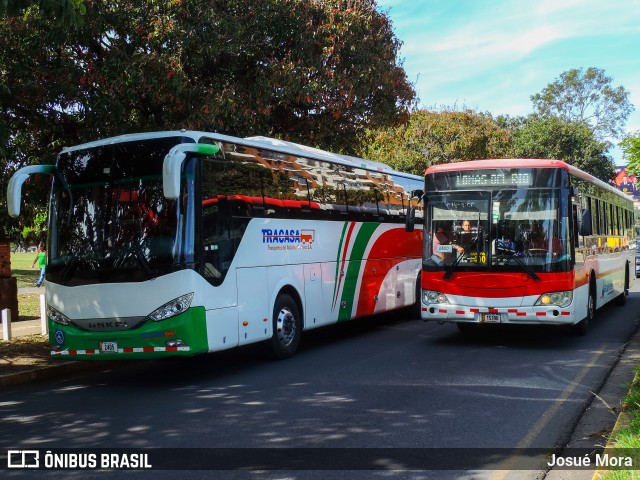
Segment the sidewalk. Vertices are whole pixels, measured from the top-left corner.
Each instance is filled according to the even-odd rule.
[[[40,319],[34,320],[20,321],[17,319],[12,319],[11,324],[11,334],[12,338],[36,334],[42,334],[41,321]],[[45,294],[45,288],[31,287],[18,288],[18,295],[29,294]],[[4,333],[4,324],[0,323],[0,340],[2,340]]]
[[[93,361],[87,362],[66,360],[47,356],[43,359],[41,351],[38,355],[28,353],[29,349],[25,348],[24,358],[25,364],[18,362],[9,369],[3,369],[0,373],[0,389],[25,383],[60,378],[66,378],[78,373],[102,368],[107,364],[113,367],[117,362]],[[39,339],[46,342],[46,338],[42,333],[41,319],[22,321],[11,321],[12,340],[37,334]],[[45,294],[45,288],[28,287],[18,289],[18,294]],[[2,338],[4,325],[0,325],[0,341]]]

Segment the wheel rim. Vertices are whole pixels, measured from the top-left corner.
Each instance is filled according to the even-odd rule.
[[[294,340],[296,336],[297,330],[296,320],[292,312],[288,307],[285,307],[280,310],[276,320],[276,325],[278,340],[283,346],[288,347]]]

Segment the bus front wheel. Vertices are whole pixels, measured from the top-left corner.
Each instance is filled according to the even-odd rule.
[[[289,294],[281,294],[277,299],[274,306],[273,319],[273,334],[270,341],[271,350],[274,356],[279,359],[284,359],[292,356],[296,351],[300,340],[302,324],[298,306],[295,300]]]
[[[590,324],[594,319],[596,307],[595,302],[595,297],[592,289],[590,287],[590,292],[588,298],[587,308],[587,312],[586,317],[572,327],[575,334],[580,335],[585,335],[589,328]]]

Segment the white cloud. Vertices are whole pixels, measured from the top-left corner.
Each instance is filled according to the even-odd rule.
[[[398,37],[404,44],[400,52],[410,81],[417,81],[416,86],[423,105],[461,104],[496,114],[505,113],[516,115],[530,113],[530,95],[538,92],[569,68],[599,67],[614,78],[614,82],[632,91],[632,95],[640,94],[631,87],[640,76],[640,66],[636,60],[640,37],[640,13],[635,0],[604,2],[600,0],[538,0],[534,2],[515,0],[416,0],[409,2],[394,0],[380,0],[381,10],[388,10]],[[640,107],[634,95],[631,100]]]

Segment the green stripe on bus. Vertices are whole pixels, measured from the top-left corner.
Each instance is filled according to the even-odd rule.
[[[119,349],[126,348],[165,347],[168,340],[181,340],[191,349],[186,352],[172,352],[170,355],[179,356],[190,356],[195,354],[208,352],[208,341],[206,325],[206,312],[203,306],[192,307],[180,314],[166,320],[155,322],[150,320],[134,330],[129,329],[103,332],[91,332],[80,329],[74,325],[62,326],[49,320],[49,335],[50,345],[54,346],[58,345],[60,350],[98,350],[100,340],[116,341]],[[107,353],[96,355],[70,355],[63,358],[70,360],[140,359],[164,357],[170,354],[163,352],[138,352],[134,353]],[[64,341],[60,346],[57,336],[61,334]]]
[[[339,271],[340,267],[341,255],[342,250],[346,232],[347,230],[348,222],[344,222],[344,226],[343,227],[339,244],[339,247],[337,252],[335,277],[333,297],[334,301],[333,304],[333,308],[335,308],[335,301],[337,293],[336,289],[337,290],[339,282]]]
[[[340,305],[345,304],[345,308],[340,308],[339,313],[338,321],[350,320],[356,291],[355,292],[364,253],[369,243],[374,232],[380,225],[380,223],[368,223],[363,223],[355,239],[351,254],[347,271]]]

